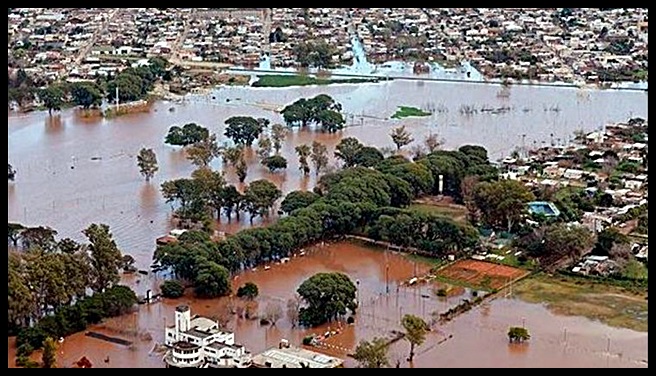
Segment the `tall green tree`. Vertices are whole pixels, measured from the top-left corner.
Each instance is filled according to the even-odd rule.
[[[286,169],[288,164],[286,159],[283,157],[279,155],[275,155],[266,158],[262,160],[262,164],[269,169],[269,171],[273,173],[279,170],[283,170]]]
[[[357,139],[352,137],[349,137],[342,140],[336,147],[335,156],[340,159],[344,162],[345,167],[354,167],[357,162],[356,158],[363,146]]]
[[[237,116],[239,117],[232,117],[226,120],[225,123],[227,127],[225,131],[225,136],[233,141],[236,145],[240,145],[248,147],[252,146],[253,142],[257,139],[266,127],[268,122],[264,119],[257,119],[250,117]]]
[[[289,193],[281,203],[281,209],[284,213],[289,214],[296,210],[308,207],[314,203],[319,200],[320,196],[313,192],[298,191],[294,191]]]
[[[228,295],[231,292],[229,271],[224,267],[212,261],[206,261],[201,263],[198,269],[198,273],[194,281],[195,293],[202,298],[215,298]]]
[[[381,368],[389,366],[389,360],[387,354],[388,350],[387,341],[383,338],[376,337],[371,341],[361,341],[356,348],[353,357],[362,368]]]
[[[318,273],[302,283],[297,292],[305,303],[305,307],[301,307],[299,317],[302,325],[314,327],[333,321],[347,314],[349,310],[354,313],[357,307],[356,296],[357,289],[353,282],[345,275],[341,273]]]
[[[410,133],[406,130],[405,126],[400,126],[402,127],[395,128],[391,131],[390,136],[399,151],[403,147],[412,143],[414,139]]]
[[[311,160],[315,167],[317,177],[327,166],[329,161],[327,148],[324,144],[314,141],[312,145],[311,152]]]
[[[185,147],[196,144],[209,138],[210,138],[210,133],[208,129],[195,123],[189,123],[182,126],[184,127],[174,126],[170,128],[165,139],[165,143],[174,146],[180,146]]]
[[[102,105],[102,97],[103,97],[101,88],[95,83],[82,82],[73,84],[71,91],[72,96],[75,104],[84,108],[84,109],[88,109],[92,107],[96,107]]]
[[[410,348],[409,361],[412,362],[414,358],[415,354],[415,348],[422,345],[425,342],[426,336],[430,329],[428,325],[424,320],[419,317],[411,315],[405,315],[403,318],[401,323],[405,331],[405,338],[410,344]]]
[[[220,155],[220,150],[217,143],[216,135],[212,135],[192,145],[186,150],[188,159],[197,167],[207,167],[214,159]]]
[[[295,150],[299,158],[299,163],[300,167],[299,168],[303,174],[307,176],[310,172],[310,168],[308,160],[312,153],[312,148],[308,145],[305,144],[297,146]]]
[[[502,180],[495,182],[485,182],[481,183],[475,188],[474,199],[482,215],[482,219],[486,224],[495,228],[505,228],[508,232],[512,231],[513,225],[517,223],[528,210],[527,204],[536,199],[532,193],[523,183],[513,180]]]
[[[274,150],[276,154],[279,154],[282,148],[282,145],[287,135],[288,129],[284,125],[280,124],[274,124],[271,129],[271,135],[272,145]]]
[[[57,346],[55,341],[52,337],[48,337],[44,342],[43,347],[42,360],[43,368],[49,369],[53,368],[57,368]]]
[[[142,148],[137,157],[137,164],[139,168],[141,175],[143,175],[147,182],[151,180],[159,169],[158,164],[157,157],[153,149]]]
[[[113,239],[109,226],[102,224],[92,224],[83,232],[90,242],[89,248],[91,259],[93,278],[92,285],[93,291],[102,292],[120,281],[119,271],[122,263],[122,256],[121,252]]]
[[[271,210],[275,205],[276,201],[282,197],[282,192],[271,182],[267,180],[258,180],[251,183],[246,190],[244,196],[246,211],[250,214],[251,224],[256,216],[264,217],[268,216]]]
[[[40,91],[39,96],[45,107],[51,116],[53,111],[61,111],[63,104],[63,98],[64,94],[58,86],[54,85],[51,85],[46,88]]]

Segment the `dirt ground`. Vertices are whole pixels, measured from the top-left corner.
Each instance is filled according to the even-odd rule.
[[[486,287],[492,289],[498,289],[512,281],[521,278],[529,273],[523,270],[507,266],[474,260],[462,260],[442,270],[438,273],[438,277],[443,277],[450,280],[463,282],[468,285]]]

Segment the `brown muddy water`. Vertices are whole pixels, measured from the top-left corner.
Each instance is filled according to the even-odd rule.
[[[290,161],[287,171],[271,175],[251,156],[248,181],[263,178],[272,180],[285,192],[314,187],[315,177],[304,178],[300,175],[294,146],[316,140],[327,144],[331,152],[342,137],[354,136],[366,144],[382,147],[391,146],[390,128],[405,124],[419,143],[426,134],[438,132],[444,139],[448,148],[468,143],[485,145],[494,159],[504,156],[516,147],[565,142],[577,129],[594,130],[610,122],[623,121],[636,116],[647,118],[647,94],[640,92],[592,91],[558,88],[510,87],[508,96],[500,96],[496,85],[394,81],[379,84],[343,85],[275,89],[234,87],[221,88],[206,96],[191,96],[182,104],[159,102],[150,113],[129,115],[109,120],[83,117],[71,110],[52,117],[43,112],[8,116],[8,159],[18,171],[17,182],[8,184],[8,220],[31,225],[47,225],[59,230],[61,236],[81,239],[81,230],[94,221],[110,225],[121,248],[134,256],[140,268],[150,265],[154,239],[170,230],[170,208],[161,198],[158,187],[163,181],[189,176],[194,169],[179,149],[164,145],[163,141],[169,126],[191,122],[203,124],[221,137],[225,119],[239,114],[269,118],[273,123],[282,121],[281,116],[273,111],[299,98],[327,93],[343,104],[350,127],[341,133],[332,135],[311,131],[295,132],[288,137],[282,153]],[[138,174],[135,156],[142,147],[154,148],[158,156],[160,171],[149,185]],[[413,106],[436,110],[433,117],[401,120],[387,120],[399,106]],[[508,107],[508,112],[495,115],[485,111],[464,116],[460,110],[463,105],[479,109]],[[230,233],[241,227],[239,223],[221,228]],[[228,179],[236,183],[235,174],[229,170]],[[212,167],[221,168],[221,159],[216,159]]]
[[[501,298],[487,303],[443,326],[434,326],[425,344],[418,349],[414,365],[406,363],[408,344],[401,340],[390,348],[390,360],[395,366],[397,359],[402,367],[645,367],[647,358],[647,334],[612,328],[586,319],[555,316],[540,305],[527,304],[515,299]],[[333,324],[332,330],[341,328],[341,333],[327,341],[333,348],[319,350],[329,354],[344,357],[361,340],[386,335],[392,330],[400,330],[400,317],[407,313],[417,315],[430,322],[433,312],[443,312],[470,295],[463,288],[446,298],[439,298],[432,294],[430,286],[396,288],[414,275],[426,273],[430,267],[393,253],[368,249],[348,243],[341,243],[311,248],[305,257],[299,257],[284,265],[272,265],[270,270],[248,271],[234,280],[234,288],[250,280],[259,285],[261,295],[254,304],[253,312],[263,312],[268,304],[280,304],[286,314],[286,302],[305,279],[319,272],[336,271],[346,273],[353,280],[359,282],[359,298],[361,305],[354,326]],[[172,322],[175,308],[178,304],[190,304],[193,313],[216,318],[230,318],[228,328],[235,331],[237,339],[255,353],[276,345],[284,338],[299,345],[305,335],[324,333],[328,327],[311,330],[294,330],[285,313],[275,327],[262,327],[257,320],[252,321],[225,314],[227,306],[242,307],[243,302],[228,298],[208,301],[186,298],[175,301],[166,301],[140,307],[138,312],[89,329],[135,342],[130,348],[86,337],[81,333],[67,338],[58,350],[60,367],[68,367],[85,355],[97,367],[163,367],[162,354],[154,349],[163,341],[163,327]],[[508,345],[506,333],[509,326],[523,324],[529,328],[533,337],[528,345]],[[13,367],[15,352],[10,338],[8,360],[9,367]],[[351,359],[347,359],[347,367],[356,366]]]
[[[174,124],[201,123],[221,136],[227,117],[245,115],[268,118],[274,123],[283,121],[275,111],[301,97],[327,93],[343,104],[350,127],[335,136],[309,130],[290,134],[281,153],[291,162],[286,173],[270,174],[251,156],[248,181],[265,178],[277,184],[284,192],[312,188],[317,178],[300,176],[294,146],[316,140],[327,144],[331,152],[342,137],[355,136],[368,146],[393,146],[388,135],[391,128],[404,123],[418,141],[431,132],[441,134],[449,148],[468,143],[485,145],[496,160],[516,147],[565,142],[576,129],[595,130],[607,123],[627,120],[630,116],[647,118],[647,94],[639,92],[587,91],[557,88],[512,87],[507,95],[499,95],[499,86],[398,81],[377,84],[271,89],[222,88],[209,95],[191,97],[182,103],[158,102],[150,113],[129,115],[109,120],[83,117],[71,110],[50,118],[45,112],[8,116],[8,159],[18,171],[16,182],[8,184],[8,221],[32,225],[47,225],[59,230],[60,236],[83,240],[81,231],[93,222],[109,224],[121,249],[134,256],[140,269],[151,265],[155,238],[171,230],[170,209],[159,194],[159,185],[166,180],[189,176],[194,169],[180,150],[162,144],[168,128]],[[550,342],[560,337],[563,319],[541,308],[514,301],[500,300],[491,303],[486,317],[494,317],[494,330],[485,325],[480,308],[447,325],[444,333],[428,341],[436,342],[449,332],[455,336],[430,354],[417,358],[415,366],[499,365],[518,366],[551,364],[580,366],[613,364],[635,366],[634,359],[646,358],[646,334],[612,330],[602,325],[581,319],[568,325],[570,333],[567,351]],[[357,326],[345,330],[335,345],[352,348],[358,340],[378,335],[381,327],[397,323],[400,314],[413,312],[429,318],[432,311],[458,304],[458,296],[445,301],[421,298],[431,292],[431,288],[398,291],[386,296],[384,254],[349,246],[349,252],[321,251],[326,255],[309,257],[265,272],[245,273],[239,283],[251,278],[259,282],[264,296],[284,303],[302,280],[321,270],[342,270],[361,281],[362,307]],[[161,366],[161,356],[148,356],[155,342],[139,340],[131,351],[77,334],[63,344],[64,367],[86,354],[96,366]],[[114,331],[147,333],[156,341],[161,341],[164,318],[171,320],[176,301],[141,308],[138,315],[106,323]],[[304,333],[292,332],[284,319],[274,328],[264,331],[257,322],[236,323],[237,337],[255,352],[274,345],[283,337],[298,342]],[[505,335],[511,312],[525,315],[541,333],[526,349],[507,348]],[[139,175],[134,157],[143,146],[155,149],[161,170],[149,185]],[[436,115],[426,118],[388,120],[400,105],[436,109]],[[416,265],[397,259],[390,270],[390,281],[412,277]],[[599,356],[597,342],[605,342],[604,334],[611,333],[613,347],[622,348],[623,358]],[[142,294],[148,289],[155,289],[160,282],[133,277],[126,281]],[[192,302],[195,313],[210,315],[219,302]],[[248,218],[242,218],[242,223],[220,224],[219,229],[233,233],[248,224]],[[464,105],[480,110],[468,116],[460,112]],[[479,109],[507,109],[495,115]],[[228,181],[237,182],[233,171],[228,171]],[[212,167],[221,169],[221,161],[217,158]],[[467,351],[478,346],[485,351]],[[102,362],[111,353],[110,363]],[[290,268],[278,274],[275,269]],[[8,363],[13,364],[11,351]]]

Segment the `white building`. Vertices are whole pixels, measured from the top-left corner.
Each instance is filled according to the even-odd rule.
[[[235,344],[235,333],[224,332],[220,330],[217,322],[203,317],[191,317],[191,312],[189,306],[178,306],[175,313],[175,325],[165,328],[165,344],[169,349],[164,358],[168,368],[248,368],[251,364],[251,356],[244,346]]]

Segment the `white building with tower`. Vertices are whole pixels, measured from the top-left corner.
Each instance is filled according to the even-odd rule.
[[[186,306],[178,306],[175,312],[175,325],[170,326],[165,329],[165,344],[169,349],[163,358],[168,368],[247,368],[251,366],[251,354],[242,346],[235,343],[235,333],[221,331],[217,322],[207,318],[196,316],[192,318],[190,308]]]

